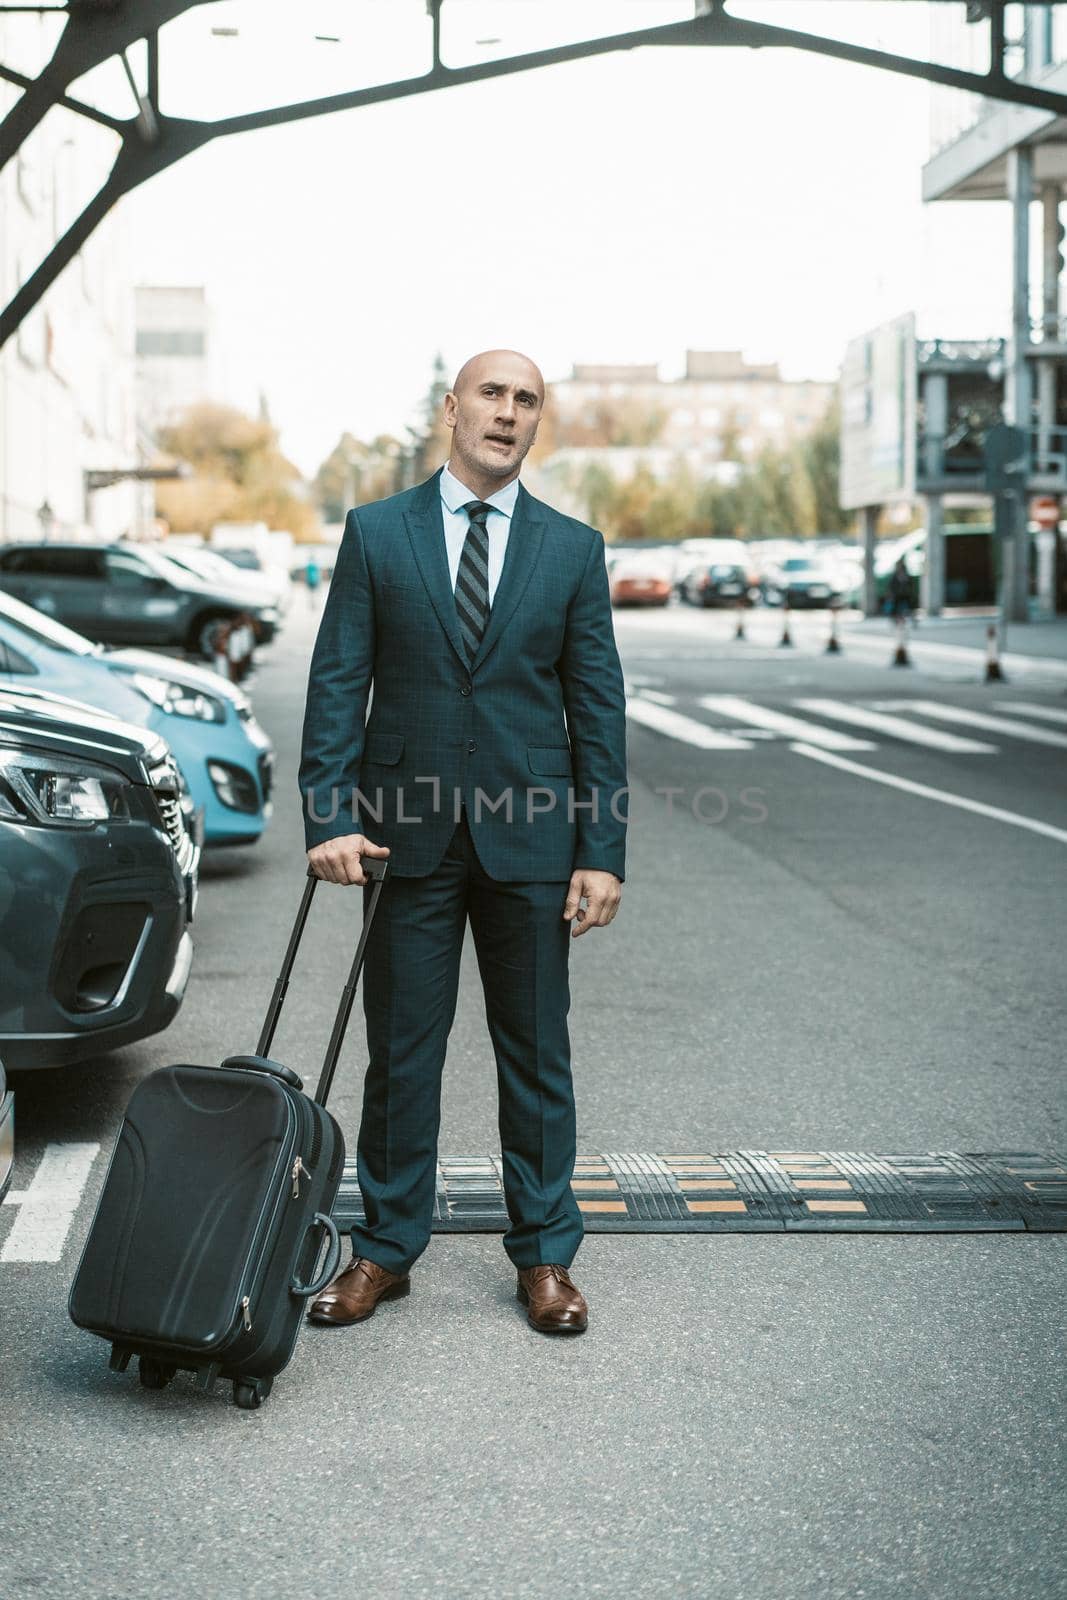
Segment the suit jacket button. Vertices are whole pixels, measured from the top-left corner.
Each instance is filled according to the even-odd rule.
[[[461,685],[460,692],[462,696],[470,696],[473,687],[468,683]]]
[[[477,750],[477,742],[473,739],[468,742],[467,749],[469,753],[475,753]]]

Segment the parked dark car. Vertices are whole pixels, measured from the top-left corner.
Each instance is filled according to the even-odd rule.
[[[747,566],[731,562],[714,562],[699,565],[686,573],[680,585],[680,595],[684,601],[704,607],[719,605],[735,606],[740,602],[748,602],[749,580]]]
[[[221,625],[244,612],[251,618],[258,640],[268,643],[279,624],[279,608],[243,586],[236,567],[232,585],[199,576],[145,546],[22,542],[0,549],[0,587],[97,642],[131,645],[148,644],[178,646],[212,659],[215,636]]]
[[[0,1202],[7,1192],[10,1184],[14,1161],[14,1094],[7,1088],[4,1065],[0,1060]]]
[[[150,731],[60,697],[0,688],[0,1031],[0,1054],[9,1069],[56,1065],[79,1060],[156,1033],[167,1026],[181,1006],[193,954],[189,925],[195,911],[199,852],[186,825],[180,773],[164,739]]]
[[[761,596],[767,604],[776,605],[788,604],[792,608],[825,608],[842,600],[842,580],[837,569],[817,557],[795,556],[786,558],[766,571],[761,580]]]

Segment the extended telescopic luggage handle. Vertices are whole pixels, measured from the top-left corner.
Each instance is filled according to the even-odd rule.
[[[353,1005],[368,938],[387,874],[388,859],[363,855],[360,865],[372,884],[370,896],[365,908],[362,927],[348,978],[344,986],[314,1098],[324,1106],[327,1101]],[[267,1057],[280,1016],[295,960],[310,910],[318,880],[309,865],[305,887],[279,975],[276,982],[256,1050],[256,1057]]]

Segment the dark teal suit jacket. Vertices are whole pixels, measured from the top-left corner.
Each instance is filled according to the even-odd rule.
[[[299,774],[307,847],[357,830],[390,847],[390,870],[400,876],[429,875],[441,861],[455,827],[462,795],[479,859],[491,877],[509,881],[567,881],[575,868],[602,869],[624,878],[627,793],[624,685],[615,642],[602,534],[557,512],[519,487],[501,576],[485,633],[472,664],[463,645],[449,575],[437,472],[420,486],[349,512],[311,663]]]

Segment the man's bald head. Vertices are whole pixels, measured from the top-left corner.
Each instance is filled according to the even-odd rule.
[[[544,378],[534,362],[517,351],[502,349],[481,352],[465,361],[444,401],[444,421],[453,431],[451,464],[461,481],[483,498],[503,487],[517,476],[522,462],[535,438],[545,398]]]
[[[508,376],[513,380],[523,381],[537,393],[542,403],[545,395],[545,384],[540,370],[530,358],[515,350],[499,349],[482,352],[471,357],[461,366],[452,386],[452,392],[458,395],[465,383],[476,383],[486,376],[498,378]]]

